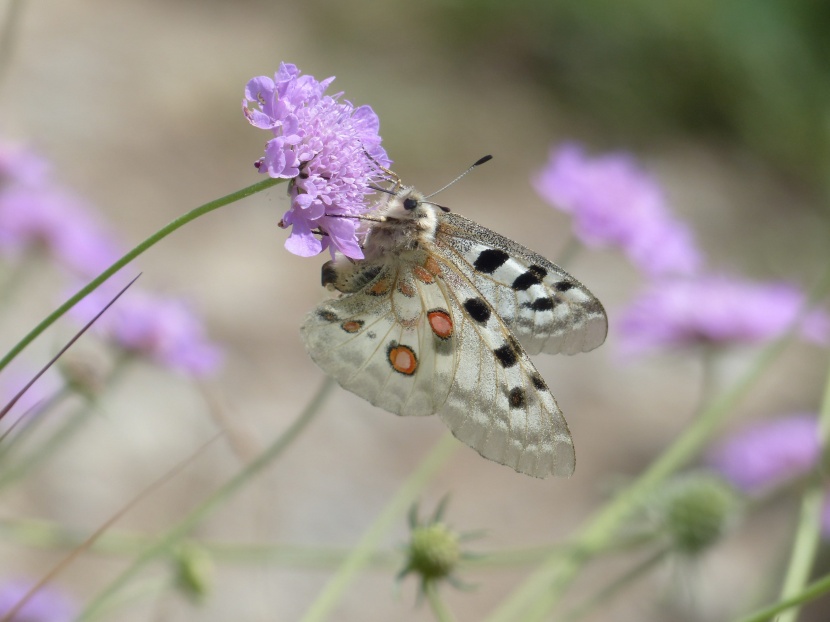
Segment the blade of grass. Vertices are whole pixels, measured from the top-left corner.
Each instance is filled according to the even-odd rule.
[[[306,408],[287,430],[282,434],[256,458],[232,478],[212,494],[180,521],[141,552],[131,565],[120,574],[91,601],[81,613],[76,622],[82,622],[92,619],[104,609],[115,594],[123,587],[146,565],[153,560],[166,554],[175,543],[192,531],[195,526],[202,522],[237,492],[256,475],[283,453],[320,412],[322,404],[335,385],[335,381],[327,376],[323,383]]]
[[[0,410],[0,420],[4,417],[19,400],[52,365],[56,363],[63,354],[95,323],[135,282],[142,275],[140,274],[135,277],[110,300],[94,317],[71,338],[45,366],[10,400],[7,405]]]
[[[14,622],[16,615],[36,593],[50,582],[84,552],[88,550],[100,536],[108,530],[114,523],[165,483],[169,481],[190,464],[211,444],[222,435],[217,434],[199,448],[185,460],[181,462],[163,476],[142,491],[104,523],[36,583],[30,589],[17,603],[0,618],[0,622]]]

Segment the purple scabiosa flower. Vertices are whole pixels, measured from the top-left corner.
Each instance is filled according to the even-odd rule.
[[[0,191],[0,251],[15,255],[32,248],[45,250],[64,266],[83,276],[96,275],[113,263],[120,255],[116,244],[100,222],[95,218],[88,207],[66,193],[55,189],[35,188],[14,184]]]
[[[637,354],[661,348],[689,346],[697,344],[757,344],[782,336],[797,320],[806,303],[806,295],[795,286],[785,283],[759,283],[723,275],[706,275],[686,279],[660,280],[649,285],[620,316],[621,349],[628,354]],[[827,343],[830,326],[830,319],[825,312],[817,310],[806,314],[800,325],[800,334],[806,340],[821,344]]]
[[[53,588],[47,586],[39,589],[17,613],[11,618],[9,622],[69,622],[74,619],[77,612],[76,608],[67,597]],[[21,580],[0,581],[0,618],[12,610],[28,592],[33,583]]]
[[[818,466],[821,452],[817,418],[810,414],[795,414],[790,416],[754,424],[733,434],[714,447],[707,456],[707,463],[737,488],[747,493],[756,493],[792,478],[804,475]]]
[[[638,166],[631,156],[624,154],[611,154],[589,158],[578,144],[566,143],[552,150],[548,164],[532,178],[532,184],[542,198],[558,209],[573,216],[575,235],[585,244],[592,247],[617,247],[625,253],[635,266],[650,276],[686,275],[695,273],[702,265],[701,254],[688,227],[671,215],[659,184]]]
[[[120,297],[95,323],[94,328],[127,352],[145,357],[163,366],[193,375],[206,375],[216,371],[220,364],[222,356],[219,347],[207,340],[202,323],[181,300],[156,296],[133,288]],[[72,311],[76,318],[85,323],[94,317],[112,298],[99,290],[83,299]]]
[[[266,76],[255,77],[246,84],[243,112],[252,126],[269,131],[274,136],[266,143],[265,154],[256,164],[260,172],[275,178],[291,179],[289,190],[291,205],[281,221],[281,226],[292,226],[292,231],[285,245],[290,252],[302,256],[314,256],[328,247],[333,256],[335,249],[354,260],[364,256],[359,243],[359,220],[353,217],[368,211],[367,196],[373,193],[369,185],[384,178],[380,166],[387,167],[390,162],[380,142],[378,117],[369,106],[356,107],[336,95],[323,94],[334,78],[318,81],[311,76],[301,74],[295,65],[282,63],[273,80]],[[314,229],[322,233],[321,240],[314,236]]]

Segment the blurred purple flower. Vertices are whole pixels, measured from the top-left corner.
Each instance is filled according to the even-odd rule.
[[[285,246],[290,252],[302,256],[314,256],[329,246],[333,256],[335,249],[354,259],[362,258],[357,219],[345,217],[363,214],[371,208],[366,205],[366,197],[374,192],[368,186],[384,177],[377,164],[386,167],[390,162],[380,142],[378,117],[369,106],[354,107],[347,101],[339,102],[340,94],[329,96],[323,94],[334,78],[320,82],[311,76],[302,76],[295,65],[282,63],[274,79],[264,76],[254,78],[246,84],[243,112],[252,126],[269,131],[274,136],[266,143],[265,154],[256,164],[260,172],[275,178],[291,179],[289,190],[291,205],[280,224],[293,227]],[[320,240],[311,232],[318,228],[323,234]]]
[[[77,612],[75,607],[67,597],[53,588],[47,586],[39,589],[25,605],[12,617],[10,622],[69,622],[74,619]],[[0,582],[0,617],[9,612],[27,594],[33,583],[20,580]]]
[[[619,323],[622,350],[628,354],[637,354],[660,348],[687,346],[703,343],[734,343],[757,344],[782,336],[794,324],[807,301],[804,293],[794,286],[786,283],[758,283],[723,275],[708,275],[685,279],[657,281],[648,286],[620,316]],[[800,325],[800,334],[804,339],[821,344],[827,343],[830,330],[830,319],[824,311],[813,311],[806,314]]]
[[[572,216],[575,235],[585,244],[592,247],[612,246],[621,249],[638,268],[651,277],[675,274],[689,275],[695,273],[702,264],[701,254],[688,227],[670,214],[659,184],[638,166],[633,157],[625,154],[610,154],[592,158],[585,155],[581,146],[570,142],[551,150],[548,164],[532,178],[533,185],[539,195],[556,208]]]
[[[206,375],[216,371],[221,363],[222,355],[219,347],[207,340],[203,325],[181,300],[157,297],[131,287],[95,322],[94,329],[128,352],[145,357],[163,366],[194,375]],[[81,301],[72,311],[76,318],[85,323],[94,317],[112,298],[98,290]]]
[[[0,190],[12,184],[20,184],[33,187],[46,181],[49,170],[49,166],[46,160],[27,148],[18,145],[6,144],[0,144]]]
[[[706,461],[738,489],[748,493],[758,492],[795,477],[804,475],[818,466],[821,453],[817,418],[810,414],[797,414],[751,425],[723,440],[710,451]]]
[[[34,189],[21,186],[13,186],[0,191],[0,250],[13,254],[18,254],[29,248],[40,248],[52,255],[59,263],[83,276],[95,276],[113,263],[120,255],[114,241],[85,205],[61,191],[50,189]]]

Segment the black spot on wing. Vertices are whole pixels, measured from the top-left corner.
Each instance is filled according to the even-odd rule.
[[[509,255],[504,251],[497,249],[488,249],[481,252],[474,263],[474,268],[478,271],[487,274],[491,274],[504,264],[509,259]]]
[[[538,390],[543,390],[547,392],[548,388],[541,376],[537,373],[531,374],[531,380],[534,387]]]
[[[560,281],[555,284],[554,287],[557,291],[563,292],[567,291],[576,287],[575,283],[567,281]]]
[[[530,309],[534,311],[544,311],[553,309],[555,304],[552,298],[546,297],[541,297],[536,299],[530,303],[522,303],[522,307]]]
[[[541,280],[535,272],[529,270],[515,279],[511,286],[514,291],[525,291],[534,285],[541,284]]]
[[[505,368],[509,368],[516,364],[518,360],[518,353],[514,343],[508,342],[494,351],[494,354],[501,365]]]
[[[323,309],[318,311],[318,316],[322,319],[329,322],[335,322],[340,320],[336,313],[328,309]]]
[[[525,406],[526,402],[526,397],[524,389],[517,387],[510,390],[508,394],[508,398],[509,402],[511,408],[521,408]]]
[[[528,267],[528,270],[536,274],[540,279],[544,278],[548,273],[546,269],[538,265],[534,264]]]
[[[463,305],[468,314],[477,322],[483,324],[487,322],[491,315],[490,308],[484,300],[480,298],[470,298],[463,303]]]

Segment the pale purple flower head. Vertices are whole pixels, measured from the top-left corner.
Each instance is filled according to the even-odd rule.
[[[206,375],[216,371],[221,363],[222,355],[219,347],[207,340],[202,323],[181,300],[161,297],[131,287],[94,323],[94,329],[128,352],[145,357],[163,366],[193,375]],[[85,298],[72,309],[74,316],[85,323],[92,319],[112,298],[99,290]]]
[[[113,237],[109,234],[87,206],[67,193],[56,189],[32,188],[21,185],[14,185],[0,191],[0,251],[15,255],[32,248],[44,250],[62,265],[83,276],[95,276],[113,263],[120,255]]]
[[[47,586],[39,589],[21,609],[11,618],[11,622],[69,622],[74,619],[77,613],[77,607],[62,593],[51,587]],[[27,594],[33,583],[21,580],[0,581],[0,619],[13,608]]]
[[[638,354],[651,350],[700,344],[758,344],[780,337],[796,322],[806,303],[806,295],[795,286],[785,283],[759,283],[723,275],[707,275],[685,279],[659,280],[649,285],[620,315],[619,324],[622,350],[629,354]],[[830,320],[825,312],[816,310],[806,314],[800,322],[800,335],[806,340],[826,345],[830,332]]]
[[[817,418],[811,414],[796,414],[751,425],[733,434],[716,445],[707,455],[707,463],[737,488],[747,493],[759,492],[796,477],[803,476],[818,466],[821,453]]]
[[[638,166],[631,156],[624,154],[609,154],[593,158],[586,156],[581,146],[568,142],[552,150],[548,164],[532,178],[533,185],[540,196],[556,208],[572,216],[575,235],[585,244],[592,247],[616,247],[623,251],[635,266],[650,276],[686,275],[695,273],[702,264],[702,256],[688,227],[670,214],[660,185]]]
[[[285,246],[290,252],[302,256],[314,256],[329,247],[333,256],[335,249],[352,258],[361,259],[363,255],[359,242],[358,219],[342,216],[355,216],[368,211],[367,196],[373,193],[369,185],[383,178],[379,165],[386,167],[390,162],[381,144],[378,117],[369,106],[355,107],[347,101],[340,101],[340,94],[332,96],[323,94],[334,78],[318,81],[311,76],[301,74],[295,65],[282,63],[273,80],[265,75],[250,80],[246,86],[242,112],[253,126],[268,131],[273,137],[266,143],[265,154],[256,164],[260,172],[275,178],[291,179],[289,190],[291,206],[282,219],[282,224],[293,227]],[[323,233],[320,240],[311,232],[316,229]]]
[[[0,190],[13,184],[34,187],[46,181],[49,170],[47,161],[31,150],[20,145],[4,144],[0,143]]]

